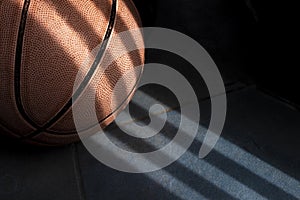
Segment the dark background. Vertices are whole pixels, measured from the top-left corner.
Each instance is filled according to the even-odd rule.
[[[298,87],[299,81],[297,68],[299,67],[298,55],[298,39],[297,28],[299,23],[295,9],[297,8],[296,3],[264,0],[265,1],[253,0],[183,0],[134,0],[134,1],[140,12],[144,26],[156,26],[174,29],[184,33],[198,41],[211,55],[219,68],[224,78],[235,79],[245,82],[253,82],[262,90],[292,104],[300,104],[300,99],[298,92]]]

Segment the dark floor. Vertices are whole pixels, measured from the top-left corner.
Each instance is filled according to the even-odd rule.
[[[81,143],[70,145],[66,147],[49,149],[43,149],[32,147],[17,146],[10,141],[1,139],[0,156],[0,200],[28,199],[43,200],[85,199],[89,200],[110,199],[216,199],[300,199],[300,149],[298,141],[300,113],[292,107],[258,90],[252,85],[246,85],[236,82],[227,85],[228,95],[228,115],[224,131],[214,150],[203,161],[197,157],[209,115],[206,109],[209,104],[208,100],[201,101],[199,105],[202,109],[201,127],[196,139],[186,153],[177,161],[171,165],[159,171],[143,174],[130,174],[114,170],[104,165],[91,156]],[[176,131],[180,118],[180,114],[176,109],[168,111],[168,123],[162,131],[169,133]],[[136,104],[140,107],[147,107],[146,102],[156,101],[146,93],[151,93],[151,89],[147,88],[137,92],[132,104]],[[161,133],[157,139],[149,141],[149,143],[139,143],[140,148],[151,145],[159,147],[169,140]],[[113,125],[108,128],[112,134],[123,134]],[[130,148],[130,141],[118,142],[125,148]],[[140,112],[136,117],[142,117],[144,112]],[[121,136],[118,140],[123,140]]]

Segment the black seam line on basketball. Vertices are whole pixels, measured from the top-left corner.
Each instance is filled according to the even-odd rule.
[[[117,112],[122,106],[124,106],[125,103],[128,99],[133,93],[136,89],[138,84],[139,84],[139,80],[141,79],[143,70],[141,70],[139,77],[139,79],[134,86],[130,92],[121,104],[112,112],[104,118],[98,121],[98,123],[91,126],[81,131],[87,131],[93,128],[98,124],[99,124],[107,119]],[[44,131],[48,134],[55,135],[62,135],[60,134],[67,135],[74,135],[78,132],[68,132],[66,133],[62,132],[58,132],[52,131],[46,130],[48,131]]]
[[[140,81],[142,76],[143,70],[141,70],[140,74],[139,79],[136,83],[135,85],[125,100],[110,114],[103,119],[98,122],[98,124],[105,120],[119,110],[124,104],[132,94],[135,90]],[[38,143],[42,145],[46,145],[57,146],[63,145],[62,144],[56,143],[57,144],[48,143],[45,141],[41,141],[37,139],[33,138],[29,138],[30,141],[33,141]],[[62,134],[63,133],[52,133],[48,131],[46,131],[47,134],[54,135],[58,136]],[[77,134],[77,132],[76,132],[72,134],[70,133],[64,133],[63,132],[64,136],[69,135],[69,136],[73,136]],[[92,126],[87,129],[88,130],[92,128],[97,125]]]
[[[111,114],[106,117],[98,122],[98,124],[105,120],[116,112],[123,106],[126,101],[130,97],[137,87],[142,77],[143,69],[142,69],[140,73],[139,78],[135,85],[127,97],[120,105],[119,107],[114,110]],[[49,143],[45,142],[47,141],[41,141],[37,139],[33,138],[29,138],[30,141],[33,141],[39,143],[37,144],[53,146],[59,146],[63,144],[55,143],[57,144]],[[51,133],[49,130],[45,132],[48,134],[55,135],[57,136],[63,134],[61,133]],[[77,134],[77,132],[72,133],[74,134],[68,133],[62,133],[65,135],[73,136]],[[94,127],[95,125],[93,126],[88,128],[87,130],[88,130]]]
[[[21,66],[22,54],[24,35],[28,11],[30,3],[30,0],[25,0],[24,3],[22,11],[20,24],[19,27],[17,40],[16,53],[15,61],[14,74],[14,89],[16,105],[19,112],[25,121],[35,128],[40,128],[26,113],[23,106],[22,102],[20,89],[21,85],[20,86],[21,72]]]
[[[22,137],[22,139],[26,139],[31,138],[46,130],[46,129],[50,127],[58,120],[72,107],[73,103],[80,95],[84,90],[93,76],[93,75],[96,71],[103,56],[108,45],[109,39],[111,36],[112,31],[114,27],[116,15],[117,4],[117,0],[113,0],[112,6],[109,23],[107,28],[106,33],[100,48],[92,65],[87,74],[73,95],[59,112],[52,118],[42,127],[37,128],[37,130],[27,135]]]

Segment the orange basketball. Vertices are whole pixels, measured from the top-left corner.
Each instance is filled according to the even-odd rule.
[[[118,80],[127,72],[144,63],[144,50],[140,49],[129,52],[115,59],[106,69],[103,74],[99,69],[104,58],[120,48],[123,42],[117,42],[111,38],[124,31],[140,28],[141,24],[139,16],[131,0],[2,0],[0,4],[0,72],[1,76],[0,89],[0,133],[11,136],[28,143],[51,146],[67,144],[79,140],[78,134],[91,134],[95,132],[94,124],[87,124],[79,130],[75,125],[72,111],[74,106],[84,105],[86,95],[88,95],[87,88],[95,91],[95,108],[98,121],[101,127],[105,127],[113,121],[115,117],[128,103],[134,92],[141,73],[127,80],[127,88],[123,88],[126,98],[115,109],[111,109],[112,92]],[[82,67],[91,53],[96,48],[97,55],[89,65]],[[82,76],[80,86],[74,91],[74,83],[78,75]],[[89,111],[82,110],[82,119],[89,118]],[[135,36],[124,43],[135,43]]]

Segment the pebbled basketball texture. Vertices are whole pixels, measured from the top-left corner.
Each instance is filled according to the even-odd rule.
[[[0,5],[0,72],[1,76],[0,89],[0,134],[11,136],[27,143],[49,146],[68,144],[79,140],[78,134],[89,135],[95,132],[95,124],[88,122],[91,115],[89,109],[80,109],[90,97],[88,91],[93,90],[95,94],[95,108],[98,121],[102,128],[110,124],[118,113],[127,105],[134,93],[137,83],[141,76],[142,70],[134,76],[130,76],[125,79],[125,85],[122,91],[125,97],[117,107],[111,109],[112,92],[118,80],[129,71],[144,64],[144,48],[129,52],[115,59],[104,72],[100,71],[102,63],[112,58],[115,52],[121,48],[126,48],[126,44],[142,41],[142,33],[131,37],[125,41],[121,41],[113,39],[118,33],[132,29],[138,29],[141,25],[139,15],[131,0],[1,0]],[[74,107],[80,110],[79,118],[86,122],[82,127],[75,129],[73,114]],[[96,52],[101,58],[94,58],[90,62],[86,62],[91,53],[97,47]],[[79,76],[81,87],[74,90],[74,83]]]

